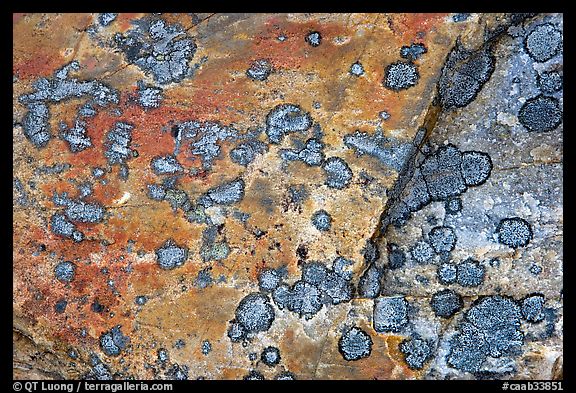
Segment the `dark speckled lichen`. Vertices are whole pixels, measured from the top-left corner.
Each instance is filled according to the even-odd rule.
[[[363,75],[365,71],[362,65],[358,60],[357,62],[353,63],[349,70],[350,74],[358,77],[359,76]]]
[[[304,316],[308,319],[315,315],[321,309],[323,305],[321,301],[321,293],[317,287],[304,281],[297,281],[290,290],[286,305],[289,311],[299,314],[300,316]]]
[[[211,189],[202,197],[200,199],[198,203],[206,207],[209,207],[213,205],[230,205],[238,202],[242,200],[244,196],[245,184],[242,179],[235,179],[235,180],[222,184]]]
[[[332,222],[332,218],[329,213],[322,209],[321,209],[313,213],[311,220],[314,227],[320,231],[329,231],[331,227]]]
[[[411,248],[410,252],[414,260],[421,264],[429,263],[434,256],[434,250],[428,242],[423,241],[419,241]]]
[[[45,78],[40,78],[33,83],[34,92],[19,97],[19,102],[27,106],[28,111],[22,119],[23,130],[25,135],[35,147],[40,148],[46,146],[52,136],[49,121],[50,117],[49,104],[54,104],[74,98],[87,98],[96,105],[103,107],[119,103],[119,95],[117,91],[98,81],[79,81],[78,79],[69,77],[69,73],[80,69],[80,62],[74,61],[56,71],[51,79]],[[75,153],[83,150],[93,145],[86,133],[86,123],[80,118],[86,115],[91,116],[80,109],[73,129],[69,129],[62,122],[60,136],[69,143],[71,151]]]
[[[243,380],[265,380],[264,376],[259,372],[255,370],[251,370],[247,375],[243,377]]]
[[[487,44],[478,51],[469,51],[464,48],[459,40],[448,55],[441,74],[438,84],[438,89],[440,97],[440,102],[443,108],[447,109],[464,107],[474,100],[486,82],[490,79],[495,67],[495,60],[492,50],[491,44]]]
[[[320,32],[316,31],[311,31],[306,35],[305,40],[308,44],[314,47],[320,46],[322,38]]]
[[[557,54],[559,53],[562,48],[562,32],[559,30],[551,23],[547,23],[535,27],[526,37],[524,44],[527,52],[535,62],[544,62],[549,60]]]
[[[373,324],[375,331],[379,333],[394,332],[400,332],[408,323],[408,304],[404,297],[400,296],[396,296],[394,297],[379,297],[374,300],[373,319]]]
[[[301,161],[310,166],[320,166],[324,160],[324,154],[323,152],[324,144],[315,138],[311,138],[305,142],[307,143],[304,148],[300,150],[288,149],[281,149],[279,153],[282,159],[288,161]]]
[[[411,61],[417,60],[419,58],[424,54],[428,52],[424,44],[418,43],[414,43],[409,46],[402,46],[402,47],[400,51],[400,56]]]
[[[268,366],[272,367],[276,365],[280,362],[281,358],[279,349],[275,347],[269,346],[264,349],[261,354],[261,358],[262,362]]]
[[[419,78],[418,68],[413,63],[400,61],[391,64],[386,67],[383,83],[384,87],[396,91],[407,89],[416,85]]]
[[[373,343],[369,334],[357,327],[353,327],[342,335],[338,342],[338,348],[344,359],[348,361],[354,361],[369,357],[371,353]]]
[[[462,154],[461,171],[462,175],[467,186],[478,186],[484,183],[490,176],[493,165],[490,157],[487,153],[474,151],[467,151]]]
[[[520,329],[520,308],[513,300],[499,296],[488,296],[480,299],[466,312],[465,319],[459,326],[458,332],[450,342],[450,351],[447,357],[447,361],[450,366],[462,371],[474,373],[480,371],[488,356],[498,358],[509,353],[523,345],[523,334]]]
[[[457,267],[456,281],[459,285],[467,287],[475,287],[480,285],[484,282],[485,274],[485,267],[475,260],[469,257],[468,259],[458,264]]]
[[[402,268],[406,262],[406,258],[405,254],[398,245],[393,243],[388,243],[388,267],[393,270]]]
[[[522,317],[531,323],[535,323],[543,321],[545,317],[544,312],[543,314],[545,300],[544,295],[540,294],[536,294],[525,297],[522,301],[521,304],[521,309]]]
[[[296,380],[296,378],[294,374],[291,372],[286,371],[279,373],[275,378],[275,380]]]
[[[399,346],[399,350],[404,354],[405,361],[410,368],[415,370],[419,370],[423,368],[425,363],[432,357],[432,346],[429,341],[418,338],[409,338],[402,341]]]
[[[437,272],[438,280],[445,285],[450,284],[456,282],[457,272],[457,266],[452,263],[443,263],[438,267]]]
[[[240,144],[230,151],[229,155],[232,161],[240,165],[246,166],[252,162],[256,157],[257,154],[262,154],[267,151],[268,148],[267,145],[260,141],[256,140],[250,140]]]
[[[282,276],[277,270],[268,268],[261,271],[258,277],[258,282],[260,290],[264,292],[271,292],[275,290],[280,284],[282,280]]]
[[[449,318],[457,312],[462,309],[463,305],[463,300],[461,296],[456,292],[450,289],[447,289],[434,293],[431,299],[430,304],[435,315],[444,318]]]
[[[163,99],[163,90],[160,88],[146,85],[143,81],[137,81],[137,101],[139,105],[145,109],[153,109],[159,107]]]
[[[518,116],[519,121],[524,127],[530,131],[541,132],[548,132],[557,128],[562,122],[563,116],[563,112],[557,99],[553,97],[549,97],[541,95],[527,100],[520,109]]]
[[[539,74],[537,78],[537,83],[540,90],[543,94],[552,94],[559,91],[563,89],[563,76],[560,72],[552,71],[546,71]]]
[[[117,164],[122,165],[133,156],[132,150],[129,148],[132,140],[132,132],[134,125],[124,122],[116,122],[111,130],[106,135],[105,146],[107,150],[103,153],[111,166]]]
[[[529,243],[533,236],[531,225],[524,219],[518,217],[504,218],[500,221],[496,229],[496,234],[499,242],[513,248],[524,247]]]
[[[179,163],[174,155],[168,155],[164,156],[157,156],[152,159],[150,165],[153,171],[157,175],[161,175],[181,173],[184,170],[181,164]]]
[[[70,261],[60,262],[55,268],[54,271],[55,276],[59,281],[64,283],[68,283],[72,282],[75,276],[76,269],[76,265]]]
[[[380,292],[381,286],[381,281],[384,274],[383,269],[379,267],[374,264],[372,264],[364,273],[360,278],[358,285],[358,295],[363,298],[374,298],[378,296]]]
[[[457,239],[453,229],[449,227],[445,226],[438,226],[433,228],[432,228],[428,235],[429,241],[435,252],[439,254],[449,252],[453,250],[456,244]]]
[[[121,331],[121,326],[117,325],[107,332],[103,333],[100,337],[100,346],[102,350],[106,355],[111,356],[116,356],[120,355],[121,351],[126,347],[130,340],[126,335],[125,337]]]

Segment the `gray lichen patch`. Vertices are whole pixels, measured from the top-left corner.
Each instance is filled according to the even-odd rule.
[[[312,125],[312,119],[309,113],[305,112],[300,106],[293,104],[282,104],[273,108],[268,114],[266,118],[266,133],[271,143],[277,144],[281,143],[285,135],[294,132],[303,132],[309,129]]]
[[[342,335],[338,342],[338,349],[345,360],[350,361],[354,361],[369,357],[372,351],[373,342],[369,334],[357,327],[352,327]]]
[[[301,161],[310,166],[320,166],[323,162],[325,157],[323,152],[324,144],[315,138],[310,138],[312,139],[307,140],[304,148],[300,150],[290,149],[280,149],[279,152],[281,158],[286,161]]]
[[[265,59],[258,59],[253,62],[246,72],[246,75],[251,79],[259,81],[265,81],[273,71],[273,67],[269,60]]]
[[[157,83],[163,84],[176,83],[180,82],[190,74],[189,62],[193,58],[197,48],[193,38],[178,24],[168,24],[163,20],[155,16],[143,18],[135,22],[136,28],[129,30],[125,34],[117,33],[114,37],[115,45],[123,52],[128,62],[137,66],[147,74],[151,74]]]
[[[394,297],[379,297],[374,300],[373,319],[373,324],[375,331],[379,333],[394,332],[400,332],[408,323],[408,304],[404,297],[400,296],[396,296]]]
[[[416,65],[410,62],[399,61],[388,65],[385,69],[385,74],[383,82],[384,87],[397,92],[403,90],[408,89],[416,85],[420,76]]]
[[[174,155],[168,155],[164,156],[157,156],[152,159],[150,164],[152,169],[156,175],[163,175],[170,174],[170,175],[183,172],[184,169],[180,163],[179,163]]]
[[[222,184],[211,189],[199,199],[199,204],[208,207],[215,205],[230,205],[239,202],[243,199],[245,190],[245,183],[241,178]]]
[[[329,157],[322,165],[322,169],[324,170],[326,177],[325,183],[328,187],[336,189],[342,189],[346,188],[349,184],[351,180],[353,175],[352,171],[346,162],[342,158],[338,157]]]
[[[490,78],[495,68],[495,60],[490,43],[486,43],[483,47],[476,51],[472,51],[466,50],[459,40],[448,55],[441,74],[438,84],[438,89],[440,97],[440,102],[443,108],[447,109],[464,107],[474,100],[481,89]]]
[[[275,318],[275,313],[273,308],[271,305],[267,296],[260,293],[251,293],[241,300],[235,312],[236,320],[247,333],[256,333],[266,331],[270,328]]]
[[[181,247],[176,244],[172,239],[169,239],[159,248],[155,251],[158,265],[165,270],[170,270],[183,265],[188,258],[189,250],[185,247]]]
[[[159,107],[163,99],[163,91],[161,88],[147,85],[142,81],[137,81],[137,101],[139,105],[145,109],[153,109]]]
[[[100,337],[100,346],[102,350],[106,355],[111,356],[119,356],[122,350],[126,348],[130,340],[129,338],[122,333],[120,324],[110,330],[104,333]]]
[[[40,148],[47,145],[52,136],[50,129],[50,111],[48,106],[72,99],[88,98],[93,103],[101,107],[105,107],[119,102],[119,95],[118,91],[98,81],[81,81],[69,76],[70,72],[80,70],[80,62],[74,61],[56,71],[52,78],[40,78],[33,83],[33,92],[19,97],[19,102],[27,106],[28,110],[22,120],[23,131],[25,135],[35,147]],[[72,130],[68,129],[66,125],[62,122],[60,133],[61,137],[69,143],[72,152],[79,152],[91,146],[91,142],[86,133],[86,123],[81,119],[87,115],[81,107]]]
[[[413,153],[414,145],[406,143],[390,138],[385,137],[382,131],[377,131],[373,136],[365,132],[361,132],[357,130],[353,133],[344,136],[344,142],[347,147],[355,150],[358,156],[365,154],[376,158],[383,164],[396,170],[401,170],[409,156]]]

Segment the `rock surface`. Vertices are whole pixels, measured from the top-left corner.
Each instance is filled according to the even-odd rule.
[[[14,378],[99,379],[272,379],[557,378],[562,375],[562,107],[562,14],[455,14],[14,14],[13,114]],[[505,324],[495,330],[484,305],[493,303],[506,310]],[[437,278],[441,263],[453,268],[454,283]],[[470,335],[481,335],[481,347],[472,349],[463,344]],[[397,322],[394,329],[375,328],[377,320]]]

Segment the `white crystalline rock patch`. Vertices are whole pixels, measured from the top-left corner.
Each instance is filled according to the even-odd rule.
[[[113,200],[113,204],[117,206],[119,206],[123,205],[131,198],[131,194],[128,192],[124,192],[124,193],[120,198]]]
[[[519,124],[517,116],[513,114],[509,113],[502,112],[498,112],[497,119],[498,123],[511,127],[517,126]]]

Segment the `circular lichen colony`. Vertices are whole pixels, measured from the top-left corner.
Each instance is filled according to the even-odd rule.
[[[533,236],[530,224],[524,219],[517,217],[510,218],[506,218],[501,220],[496,229],[497,238],[500,243],[508,246],[514,248],[522,247],[528,245]]]
[[[419,74],[416,66],[410,62],[403,62],[399,62],[393,63],[387,66],[385,70],[385,75],[383,83],[386,88],[396,91],[407,89],[416,85],[419,78]]]
[[[431,358],[432,354],[432,348],[431,344],[427,341],[419,338],[410,338],[401,342],[399,346],[399,350],[404,354],[405,360],[410,369],[419,370],[423,368],[425,363]]]
[[[261,354],[261,358],[262,362],[268,366],[272,367],[276,365],[280,362],[281,358],[279,349],[275,347],[269,346],[264,349]]]
[[[461,296],[456,292],[450,289],[446,289],[433,294],[431,299],[430,304],[436,316],[444,318],[449,318],[457,312],[462,309],[463,305],[463,301]]]
[[[518,115],[518,118],[521,124],[530,131],[541,132],[548,132],[554,130],[561,124],[563,116],[563,112],[557,99],[553,97],[549,97],[541,95],[527,100],[521,108]]]
[[[353,327],[342,335],[338,343],[338,348],[344,359],[348,361],[353,361],[368,357],[371,353],[373,343],[369,334],[357,327]]]
[[[453,250],[455,246],[456,242],[456,236],[453,229],[449,227],[443,226],[441,227],[433,227],[429,234],[429,240],[435,252],[439,254],[449,252]]]
[[[553,25],[549,23],[540,25],[535,28],[528,35],[525,40],[525,48],[534,61],[539,62],[544,62],[549,60],[556,55],[560,51],[562,44],[562,32]]]
[[[274,308],[270,305],[268,297],[260,293],[251,293],[241,300],[235,312],[236,319],[248,333],[254,333],[266,331],[270,328],[275,317]]]
[[[69,261],[65,261],[59,263],[54,270],[54,274],[58,281],[65,283],[70,283],[74,279],[76,270],[76,266],[73,262]]]
[[[462,154],[461,171],[462,175],[467,186],[478,186],[484,183],[490,176],[493,165],[490,157],[487,153],[474,151],[467,151]]]
[[[484,282],[485,274],[485,268],[477,261],[471,258],[469,258],[457,265],[457,269],[456,280],[459,285],[466,287],[475,287],[480,285]]]
[[[312,222],[314,226],[314,227],[320,231],[326,231],[330,230],[332,221],[332,216],[324,210],[323,209],[316,211],[312,216]]]
[[[171,238],[164,243],[162,247],[158,248],[156,251],[157,262],[160,267],[165,270],[170,270],[180,266],[184,264],[188,257],[188,249],[184,247],[179,247]]]

